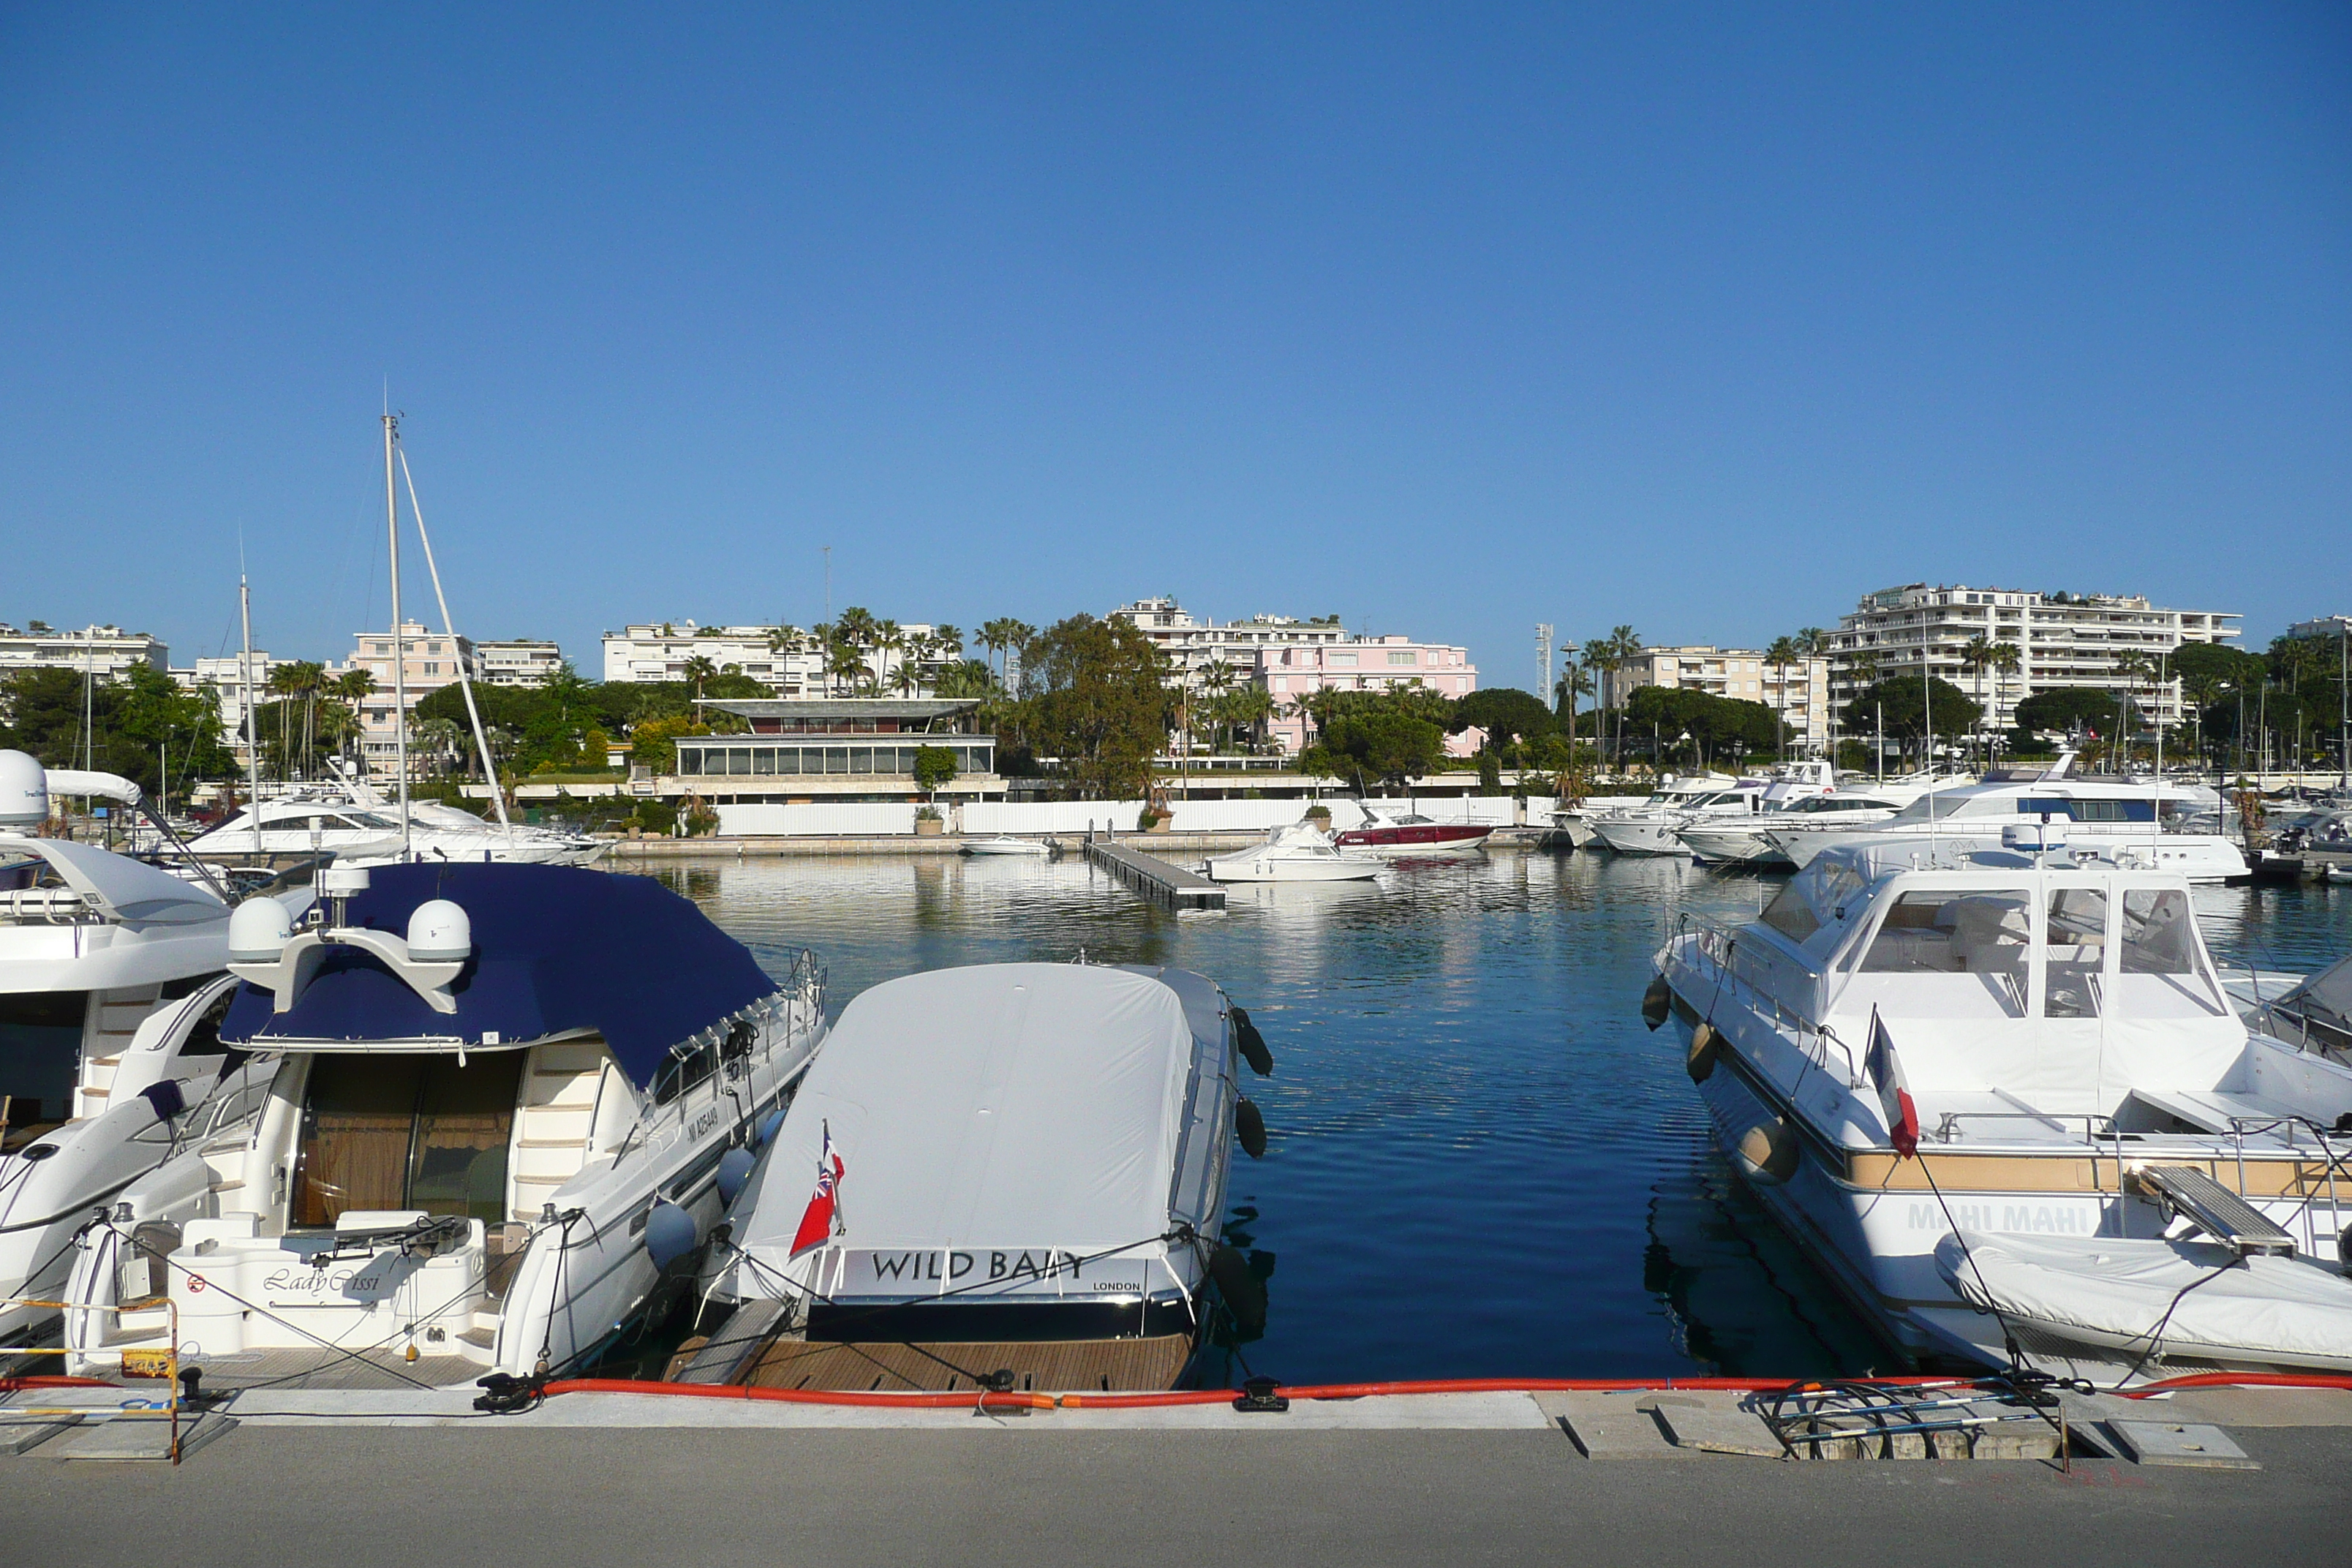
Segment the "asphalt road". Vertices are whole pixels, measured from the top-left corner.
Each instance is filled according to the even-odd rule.
[[[1784,1463],[1756,1458],[1588,1461],[1557,1431],[1157,1432],[508,1429],[247,1426],[171,1468],[0,1458],[0,1536],[8,1563],[211,1565],[632,1564],[1022,1563],[1034,1565],[1480,1563],[1885,1564],[1968,1554],[1974,1563],[2129,1564],[2340,1562],[2352,1556],[2352,1427],[2236,1429],[2232,1434],[2264,1468],[2257,1472],[2198,1471],[2078,1460],[2071,1477],[2036,1462]]]

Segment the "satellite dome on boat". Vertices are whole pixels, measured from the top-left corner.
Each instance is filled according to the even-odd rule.
[[[455,903],[469,928],[471,959],[451,984],[455,1015],[439,1013],[374,955],[354,945],[333,946],[289,1012],[274,1014],[272,995],[248,984],[242,988],[220,1031],[222,1040],[254,1047],[298,1041],[467,1040],[512,1046],[582,1029],[599,1033],[635,1083],[646,1085],[672,1046],[726,1020],[778,990],[742,945],[722,932],[693,904],[649,879],[556,866],[488,863],[375,867],[368,889],[349,898],[344,919],[352,928],[460,940],[447,911],[428,908],[436,901]]]

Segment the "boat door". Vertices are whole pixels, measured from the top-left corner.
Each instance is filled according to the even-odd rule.
[[[2105,1018],[2114,984],[2108,963],[2112,952],[2110,891],[2105,884],[2069,884],[2045,881],[2039,913],[2040,942],[2034,955],[2032,983],[2038,1003],[2040,1055],[2047,1062],[2094,1063],[2094,1075],[2103,1074]],[[2105,1102],[2104,1083],[2095,1085],[2097,1104]]]

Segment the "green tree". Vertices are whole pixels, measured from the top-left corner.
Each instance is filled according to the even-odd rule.
[[[1024,747],[1061,759],[1064,776],[1075,798],[1130,799],[1149,792],[1152,759],[1165,743],[1172,704],[1163,685],[1164,659],[1142,631],[1123,620],[1104,621],[1082,613],[1058,623],[1039,637],[1024,663],[1024,696],[1013,704],[1013,733],[999,739],[1005,750]]]
[[[948,748],[926,744],[917,748],[913,764],[913,775],[918,785],[929,798],[958,775],[954,752]]]
[[[1863,689],[1846,709],[1845,719],[1850,729],[1869,730],[1875,724],[1882,710],[1886,732],[1900,738],[1925,740],[1932,724],[1932,732],[1948,736],[1970,732],[1979,721],[1983,710],[1956,686],[1938,678],[1931,681],[1916,674],[1884,678]]]
[[[1557,721],[1551,710],[1537,696],[1515,688],[1500,687],[1475,690],[1455,700],[1445,728],[1457,734],[1474,727],[1486,731],[1490,744],[1499,747],[1519,741],[1551,734],[1557,728]]]
[[[1343,707],[1321,728],[1317,741],[1301,753],[1298,764],[1302,772],[1317,776],[1348,780],[1360,794],[1374,781],[1402,788],[1410,779],[1435,771],[1444,753],[1444,731],[1439,722],[1392,705],[1375,707]]]

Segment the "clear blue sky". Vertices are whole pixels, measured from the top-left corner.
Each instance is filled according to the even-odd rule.
[[[1628,622],[1651,640],[1751,641],[1833,618],[1864,591],[1916,579],[2148,594],[2165,603],[2242,611],[2257,644],[2302,616],[2352,611],[2352,18],[2344,5],[2104,6],[749,7],[717,16],[677,7],[5,7],[0,47],[0,619],[116,620],[167,637],[178,663],[231,639],[241,526],[267,647],[334,658],[384,615],[376,419],[388,377],[463,630],[556,637],[593,675],[596,634],[635,618],[820,619],[820,545],[835,546],[835,600],[906,620],[1050,619],[1170,590],[1201,614],[1286,612],[1469,644],[1489,684],[1531,685],[1533,622],[1576,639]]]

